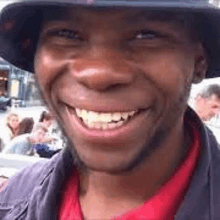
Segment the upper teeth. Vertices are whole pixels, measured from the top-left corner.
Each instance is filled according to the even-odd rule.
[[[102,113],[91,111],[90,111],[83,109],[76,108],[76,113],[78,117],[83,118],[81,119],[85,122],[86,121],[90,123],[92,122],[94,123],[98,122],[99,123],[104,123],[117,122],[121,120],[125,121],[127,120],[129,116],[133,116],[136,112],[137,111],[123,112],[106,113]]]

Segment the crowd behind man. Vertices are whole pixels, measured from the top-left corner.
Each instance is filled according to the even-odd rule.
[[[60,130],[57,124],[53,115],[49,111],[45,110],[41,112],[39,117],[39,121],[35,123],[33,117],[25,117],[23,118],[18,114],[14,112],[10,112],[5,118],[5,122],[3,126],[0,127],[1,132],[0,133],[0,152],[9,154],[20,154],[32,156],[35,155],[35,156],[46,157],[48,158],[53,156],[55,154],[60,151],[64,144],[62,132]],[[56,149],[54,149],[54,145],[56,145]]]
[[[42,123],[37,123],[39,124],[36,124],[32,132],[30,133],[28,133],[19,135],[9,142],[9,144],[4,148],[3,153],[17,154],[28,155],[34,155],[34,144],[41,143],[43,140],[48,130],[47,129]]]

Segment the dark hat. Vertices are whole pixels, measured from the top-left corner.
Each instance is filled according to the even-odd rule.
[[[198,22],[202,28],[204,39],[204,44],[209,60],[209,65],[206,78],[220,77],[220,9],[216,8],[209,4],[209,0],[21,0],[5,7],[0,14],[0,56],[15,66],[30,72],[33,72],[33,62],[39,31],[42,11],[47,10],[51,8],[63,6],[78,5],[93,7],[135,7],[143,9],[148,9],[171,10],[177,13],[181,11],[202,14],[202,16],[198,17]]]

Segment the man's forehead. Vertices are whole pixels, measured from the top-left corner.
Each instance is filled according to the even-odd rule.
[[[105,15],[107,18],[112,17],[115,19],[121,18],[125,21],[129,23],[136,23],[140,22],[144,20],[170,22],[175,24],[182,23],[190,16],[184,12],[180,12],[159,10],[155,10],[148,8],[143,9],[137,8],[115,8],[93,7],[89,7],[91,8],[85,7],[80,6],[78,7],[60,7],[55,9],[51,8],[49,10],[45,10],[44,16],[44,20],[51,20],[55,21],[75,19],[79,20],[82,18],[86,18],[90,19],[90,16],[101,16]]]
[[[168,29],[172,30],[173,34],[178,35],[178,37],[185,41],[185,40],[192,39],[197,41],[197,37],[194,37],[194,32],[192,27],[194,19],[192,19],[192,15],[190,13],[180,12],[176,13],[175,11],[165,10],[155,10],[147,8],[146,9],[130,8],[115,8],[93,7],[90,8],[86,7],[80,6],[78,7],[64,7],[56,8],[56,10],[50,9],[44,11],[43,22],[43,29],[47,28],[56,27],[57,22],[64,22],[64,25],[71,26],[75,24],[78,30],[87,30],[87,28],[92,26],[96,22],[100,20],[103,24],[102,27],[107,24],[111,24],[112,29],[123,31],[126,31],[126,28],[143,29],[154,29],[167,32]],[[66,21],[69,23],[65,23]]]

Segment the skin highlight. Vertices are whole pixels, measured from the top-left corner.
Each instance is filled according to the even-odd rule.
[[[72,152],[76,152],[81,161],[85,164],[88,172],[81,173],[80,178],[81,189],[80,200],[85,219],[109,219],[115,214],[121,214],[130,209],[140,206],[170,177],[184,157],[190,143],[190,139],[184,127],[184,113],[187,107],[187,100],[189,95],[191,84],[199,78],[203,79],[207,68],[204,50],[200,42],[194,42],[182,27],[177,28],[168,22],[148,20],[140,16],[135,23],[127,23],[128,19],[141,13],[137,10],[116,10],[114,14],[110,11],[96,11],[79,8],[76,13],[77,19],[71,18],[61,21],[50,21],[45,23],[42,29],[35,57],[35,71],[40,88],[48,105],[54,110],[70,140]],[[138,110],[144,110],[127,123],[126,133],[118,129],[118,135],[86,135],[79,128],[81,123],[73,114],[73,108],[79,108],[102,112],[112,112]]]

